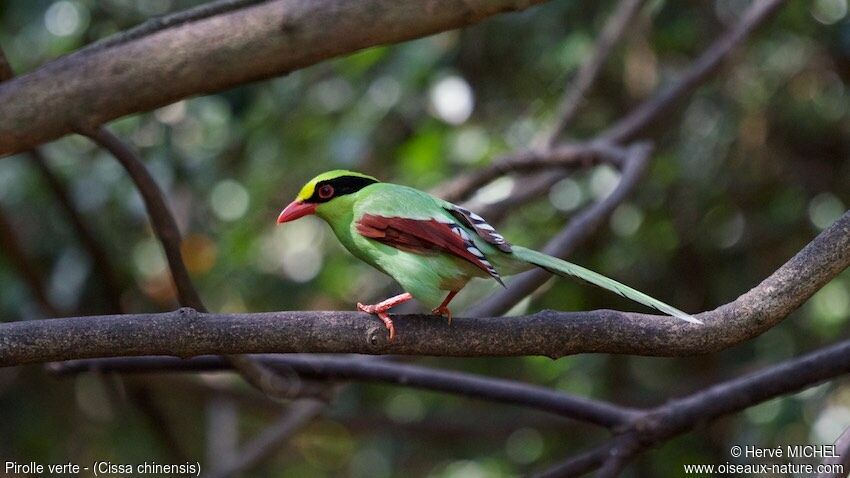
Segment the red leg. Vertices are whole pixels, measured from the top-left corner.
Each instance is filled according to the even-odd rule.
[[[447,296],[443,302],[436,308],[432,310],[433,314],[447,317],[448,324],[451,325],[452,320],[452,316],[451,312],[448,307],[449,303],[459,291],[451,291]]]
[[[409,293],[405,292],[405,293],[392,297],[374,305],[365,305],[361,303],[357,302],[357,308],[364,312],[377,315],[382,321],[388,330],[389,334],[389,340],[393,341],[395,334],[394,324],[387,313],[387,311],[393,307],[410,300],[414,297]]]

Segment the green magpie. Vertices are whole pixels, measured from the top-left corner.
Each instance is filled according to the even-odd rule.
[[[342,245],[355,256],[395,279],[406,292],[373,305],[356,304],[359,310],[378,316],[387,327],[390,341],[395,337],[395,327],[387,312],[393,307],[414,298],[430,308],[434,314],[444,316],[451,322],[451,313],[447,304],[474,277],[491,278],[504,286],[501,276],[512,275],[537,266],[559,276],[574,276],[675,317],[692,323],[701,324],[696,318],[654,298],[584,267],[526,248],[511,244],[480,216],[464,208],[410,187],[382,182],[371,176],[347,170],[333,170],[319,175],[305,184],[295,199],[280,214],[276,222],[283,224],[313,213],[327,222]]]

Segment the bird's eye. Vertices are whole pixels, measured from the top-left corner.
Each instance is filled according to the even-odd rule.
[[[333,196],[334,192],[334,190],[332,186],[328,184],[326,184],[319,187],[318,194],[321,199],[327,199]]]

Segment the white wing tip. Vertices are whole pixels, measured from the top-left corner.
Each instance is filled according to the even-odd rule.
[[[679,314],[676,314],[675,317],[688,322],[701,325],[705,324],[700,320],[690,315],[683,313]]]

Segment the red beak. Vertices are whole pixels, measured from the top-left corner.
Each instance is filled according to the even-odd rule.
[[[292,221],[307,215],[314,214],[317,204],[312,204],[301,202],[296,200],[289,204],[280,214],[277,220],[278,224]]]

